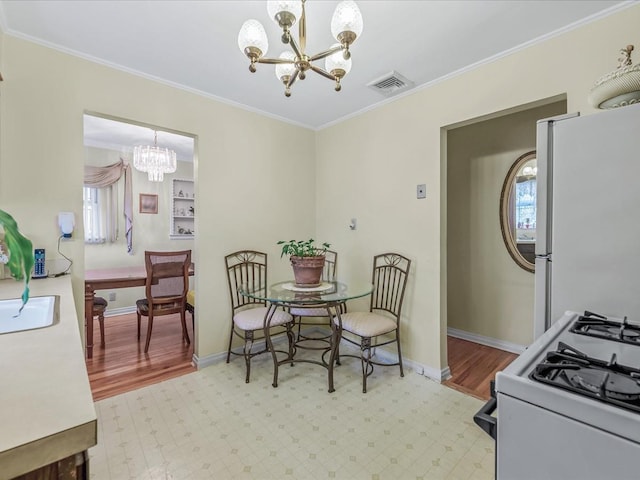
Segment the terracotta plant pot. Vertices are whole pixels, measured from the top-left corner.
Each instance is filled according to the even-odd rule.
[[[293,269],[296,286],[303,287],[315,287],[320,285],[325,261],[324,255],[300,257],[291,255],[290,259]]]

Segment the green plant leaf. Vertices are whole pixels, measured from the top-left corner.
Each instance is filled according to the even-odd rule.
[[[11,215],[0,209],[0,225],[4,230],[4,242],[7,246],[9,258],[7,265],[8,266],[12,277],[18,281],[24,280],[24,288],[22,296],[22,305],[18,313],[20,313],[29,299],[29,282],[34,263],[33,249],[32,242],[20,233],[16,222]]]
[[[287,241],[281,240],[276,243],[279,245],[283,245],[281,252],[281,257],[287,255],[294,256],[307,257],[311,256],[324,255],[326,251],[331,245],[326,242],[322,243],[322,247],[316,247],[314,243],[315,241],[312,237],[308,240],[291,240]]]

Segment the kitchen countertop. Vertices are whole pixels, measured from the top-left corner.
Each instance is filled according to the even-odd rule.
[[[70,276],[55,278],[38,279],[30,281],[31,297],[59,295],[59,322],[46,328],[0,335],[0,480],[10,479],[14,477],[88,449],[97,443],[97,419],[84,360],[84,355],[73,296]],[[21,296],[23,284],[12,279],[0,280],[0,299],[16,298]]]

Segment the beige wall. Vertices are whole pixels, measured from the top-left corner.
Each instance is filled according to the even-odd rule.
[[[82,210],[82,181],[85,152],[83,145],[83,112],[91,111],[196,135],[197,156],[193,172],[196,179],[196,236],[194,256],[198,271],[195,281],[198,294],[199,321],[195,354],[201,357],[225,351],[229,328],[228,294],[222,259],[225,254],[240,248],[255,248],[270,253],[272,277],[290,267],[278,257],[277,239],[307,236],[315,234],[315,218],[309,214],[315,207],[314,154],[314,133],[306,130],[39,46],[10,36],[4,36],[1,70],[5,80],[2,84],[0,172],[0,206],[14,215],[26,235],[49,252],[55,252],[58,233],[56,221],[58,211],[73,211],[79,220]],[[72,276],[78,311],[83,312],[84,245],[80,228],[74,239],[65,243],[66,254],[74,260]],[[141,230],[135,226],[134,238],[140,239]]]
[[[369,272],[372,254],[394,249],[414,260],[404,312],[404,356],[438,372],[446,365],[446,152],[442,128],[565,93],[569,111],[593,112],[586,99],[594,80],[615,67],[619,49],[630,43],[640,45],[640,5],[432,86],[316,133],[9,37],[4,37],[1,70],[3,74],[0,142],[0,205],[17,217],[26,233],[46,248],[53,250],[57,232],[54,218],[60,209],[81,213],[82,148],[82,113],[86,110],[170,128],[197,136],[197,158],[195,164],[197,225],[196,251],[199,328],[196,350],[199,357],[223,351],[228,329],[228,302],[221,261],[224,254],[247,245],[270,252],[270,271],[287,272],[288,264],[278,258],[275,242],[282,238],[303,238],[313,233],[340,252],[340,273],[346,277]],[[68,244],[75,262],[73,276],[77,302],[82,310],[83,243],[77,240]],[[427,199],[417,201],[414,190],[419,182],[427,185]],[[350,231],[347,224],[352,217],[358,218],[358,230]],[[34,173],[43,181],[34,188]]]
[[[334,243],[341,254],[341,272],[368,269],[372,254],[392,249],[405,254],[414,260],[404,312],[404,356],[438,372],[446,366],[447,274],[446,136],[442,129],[488,115],[566,93],[568,111],[595,112],[586,99],[595,80],[615,67],[619,49],[630,43],[640,45],[640,4],[616,14],[482,66],[321,131],[317,135],[318,234]],[[427,199],[416,200],[415,190],[418,183],[426,183]],[[346,223],[350,217],[358,217],[358,230],[350,231]]]
[[[566,113],[566,105],[564,101],[449,130],[447,141],[447,262],[448,294],[447,313],[448,327],[517,345],[528,345],[532,338],[534,287],[534,275],[517,266],[508,253],[501,234],[499,210],[500,195],[504,180],[511,166],[520,155],[536,149],[536,120]]]

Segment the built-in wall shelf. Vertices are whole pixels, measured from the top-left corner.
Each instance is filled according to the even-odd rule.
[[[194,181],[185,179],[172,179],[171,217],[170,228],[170,238],[175,239],[190,239],[194,238],[195,232],[195,204]]]

